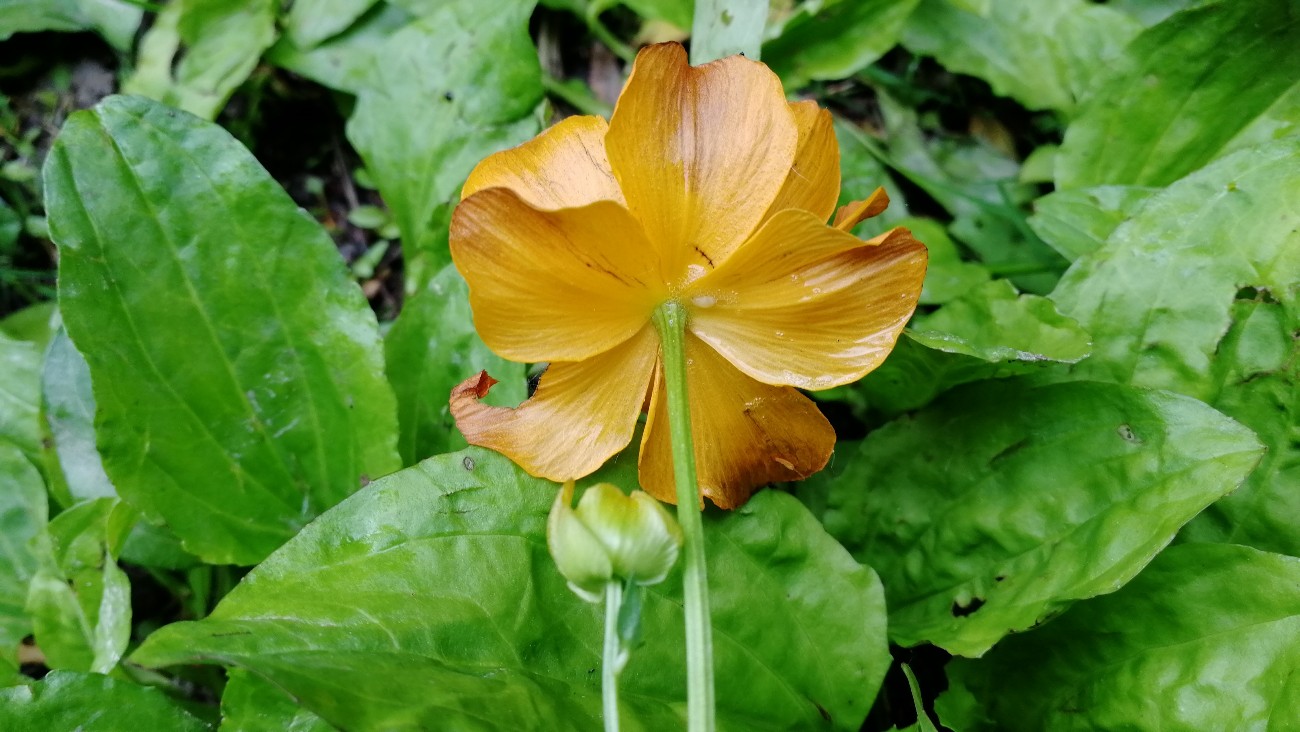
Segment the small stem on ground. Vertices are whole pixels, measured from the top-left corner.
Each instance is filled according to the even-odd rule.
[[[688,681],[688,729],[694,732],[712,732],[715,727],[715,712],[710,615],[701,511],[689,410],[685,342],[686,313],[679,303],[669,301],[656,310],[653,319],[660,337],[677,502],[677,517],[683,533],[685,622]]]
[[[622,602],[622,583],[616,579],[606,583],[605,594],[605,625],[602,676],[602,687],[604,728],[606,732],[619,732],[618,702],[618,677],[623,662],[622,645],[618,630],[618,620]]]

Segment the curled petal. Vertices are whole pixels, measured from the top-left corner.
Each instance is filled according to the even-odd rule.
[[[742,374],[711,348],[689,334],[686,339],[690,409],[701,496],[728,510],[742,505],[757,487],[773,482],[801,480],[824,468],[836,443],[833,428],[810,400],[793,388],[767,385]],[[640,450],[639,475],[644,490],[666,502],[676,503],[665,388],[657,372],[650,414]]]
[[[630,210],[644,227],[648,236],[662,251],[665,278],[676,281],[690,264],[710,268],[727,257],[758,225],[789,173],[799,134],[778,78],[765,66],[738,56],[691,68],[680,44],[659,44],[642,49],[613,115],[606,139],[606,151]]]
[[[462,201],[453,214],[450,245],[453,261],[468,283],[476,328],[486,344],[498,354],[513,361],[579,361],[609,349],[635,335],[649,320],[652,309],[664,298],[664,286],[658,270],[658,262],[639,225],[621,205],[605,200],[580,208],[545,211],[534,209],[507,188],[488,188]]]
[[[551,209],[581,207],[600,200],[624,203],[623,195],[614,177],[605,149],[604,139],[608,126],[604,119],[596,116],[572,116],[563,120],[536,137],[516,147],[490,155],[478,164],[465,183],[461,196],[465,199],[486,188],[500,187],[509,189],[534,208]]]
[[[798,142],[794,160],[780,191],[764,219],[769,218],[779,211],[792,208],[812,212],[822,223],[829,219],[839,195],[840,185],[839,149],[830,112],[820,108],[812,100],[790,104],[798,130]]]
[[[631,441],[658,354],[658,339],[649,325],[627,342],[603,354],[577,363],[552,363],[542,377],[533,396],[516,408],[494,407],[479,401],[486,393],[484,386],[485,373],[471,377],[453,389],[450,401],[451,412],[467,442],[501,452],[532,475],[560,482],[588,475]]]
[[[807,213],[787,210],[776,215],[724,265],[692,284],[688,291],[691,310],[687,328],[751,377],[766,383],[818,390],[855,381],[875,368],[888,354],[916,306],[927,263],[927,250],[904,229],[895,229],[874,243],[862,242],[851,235],[823,225]]]
[[[888,208],[889,198],[883,187],[878,187],[867,199],[851,202],[841,207],[837,210],[834,222],[834,227],[846,232],[852,231],[858,224],[865,220],[877,216]]]

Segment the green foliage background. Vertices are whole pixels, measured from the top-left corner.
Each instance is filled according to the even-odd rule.
[[[599,611],[568,592],[545,552],[544,523],[555,489],[486,450],[465,447],[445,408],[449,388],[483,367],[503,381],[493,398],[515,404],[527,395],[526,368],[491,355],[474,331],[464,282],[448,262],[447,224],[465,176],[480,158],[530,138],[565,111],[609,113],[599,69],[624,71],[637,42],[688,36],[690,0],[219,0],[0,2],[0,35],[95,33],[120,63],[117,95],[69,116],[52,147],[21,131],[6,96],[0,215],[0,284],[21,283],[23,247],[49,240],[58,246],[58,297],[0,319],[0,730],[186,730],[595,729],[599,724]],[[885,184],[895,205],[858,233],[906,224],[932,249],[922,306],[888,362],[861,382],[817,395],[842,432],[832,467],[802,484],[763,491],[738,512],[706,514],[721,727],[728,729],[1163,729],[1289,729],[1300,726],[1300,82],[1300,10],[1295,1],[773,0],[761,52],[793,98],[814,98],[835,111],[846,201]],[[363,165],[351,178],[378,191],[373,203],[353,202],[347,219],[371,233],[369,250],[345,264],[327,225],[305,212],[247,148],[249,128],[232,109],[287,79],[324,86],[346,125],[335,131]],[[644,641],[622,677],[627,729],[680,728],[684,707],[680,586],[676,574],[645,598]],[[381,324],[361,289],[400,248],[403,305]],[[635,488],[634,451],[590,478]]]

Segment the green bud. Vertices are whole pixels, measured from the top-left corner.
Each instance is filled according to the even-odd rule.
[[[557,566],[575,593],[591,602],[600,601],[605,585],[615,580],[647,585],[661,582],[675,564],[682,540],[681,531],[674,518],[654,498],[639,490],[627,495],[611,484],[597,484],[583,494],[575,510],[571,505],[574,487],[570,481],[559,491],[549,517],[547,531],[548,546]]]

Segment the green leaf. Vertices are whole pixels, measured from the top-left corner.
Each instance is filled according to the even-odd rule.
[[[1069,115],[1084,97],[1094,79],[1140,30],[1140,24],[1125,14],[1086,0],[993,0],[984,14],[963,8],[953,0],[924,0],[904,29],[903,42],[914,53],[933,56],[950,71],[973,75],[988,81],[995,93],[1013,98],[1031,109],[1052,109]]]
[[[1255,430],[1270,448],[1259,469],[1239,492],[1216,505],[1192,530],[1200,535],[1300,556],[1300,492],[1300,443],[1296,439],[1300,413],[1300,342],[1293,335],[1300,330],[1300,212],[1293,203],[1300,199],[1300,137],[1229,155],[1150,198],[1132,219],[1116,229],[1103,247],[1076,262],[1053,296],[1063,312],[1079,320],[1095,337],[1094,356],[1074,368],[1077,376],[1172,390],[1203,400]]]
[[[42,680],[31,685],[0,689],[0,730],[77,730],[81,732],[122,732],[126,730],[181,732],[207,732],[212,727],[188,713],[159,690],[100,675],[54,670]]]
[[[229,679],[222,694],[221,703],[222,722],[220,732],[334,732],[335,728],[314,714],[302,708],[283,691],[257,675],[243,669],[233,668],[228,671]]]
[[[949,236],[943,225],[933,219],[908,217],[894,223],[909,229],[916,239],[924,243],[928,251],[928,263],[925,280],[919,301],[921,305],[933,305],[942,304],[958,298],[987,283],[991,279],[988,270],[981,265],[963,260],[957,246]]]
[[[0,319],[0,333],[13,339],[32,342],[43,352],[55,334],[52,324],[57,316],[57,304],[53,302],[45,302],[27,306]],[[4,245],[0,243],[0,250]]]
[[[125,651],[130,638],[132,612],[129,580],[113,559],[126,529],[116,498],[101,498],[78,504],[56,516],[35,541],[39,567],[31,580],[26,608],[34,624],[34,634],[50,668],[107,673],[115,667]]]
[[[968,246],[992,273],[1008,275],[1020,289],[1041,293],[1049,292],[1068,263],[1036,236],[1027,224],[1025,206],[1038,195],[1036,187],[1019,182],[1020,162],[980,138],[951,136],[947,131],[924,129],[916,112],[880,91],[878,99],[885,121],[888,151],[884,156],[889,165],[937,201],[954,216],[950,229],[952,236]]]
[[[938,705],[946,725],[963,730],[1127,729],[1194,730],[1289,730],[1300,726],[1300,559],[1229,545],[1186,545],[1170,548],[1118,593],[1079,604],[1041,630],[1007,640],[981,661],[956,660],[947,667],[953,690],[939,698]]]
[[[143,14],[139,5],[123,0],[6,0],[0,7],[0,41],[20,32],[97,30],[114,48],[123,51],[129,50]]]
[[[621,0],[621,4],[631,9],[643,18],[649,20],[658,20],[666,22],[681,29],[689,29],[693,23],[695,0]]]
[[[287,38],[300,49],[310,49],[347,29],[373,6],[378,0],[295,0],[282,20],[282,27]]]
[[[350,280],[331,240],[229,134],[213,125],[141,98],[110,97],[93,110],[71,116],[45,165],[46,199],[60,253],[60,297],[67,332],[89,362],[98,409],[96,431],[105,470],[122,497],[155,522],[164,518],[192,551],[211,563],[256,563],[321,511],[353,492],[362,482],[397,469],[395,404],[385,381],[375,319],[355,283]]]
[[[43,481],[35,467],[19,449],[8,441],[0,439],[0,650],[1,664],[15,665],[15,648],[32,630],[31,620],[25,610],[29,583],[37,567],[37,559],[29,542],[44,530],[47,519],[47,500]]]
[[[200,662],[239,665],[263,676],[340,729],[471,728],[597,728],[600,720],[599,667],[602,612],[570,592],[546,551],[545,522],[557,486],[531,477],[494,452],[474,448],[437,457],[377,482],[311,525],[253,572],[202,622],[171,625],[151,635],[132,660],[150,666]],[[858,729],[889,662],[884,636],[882,592],[873,571],[854,562],[789,495],[767,490],[733,513],[709,512],[706,522],[719,718],[737,729]],[[621,699],[626,729],[669,729],[683,726],[685,681],[679,570],[647,590],[641,615],[647,644],[635,650],[621,678]]]
[[[42,432],[40,422],[40,386],[41,352],[33,342],[14,340],[0,332],[0,440],[7,440],[20,449],[36,465],[42,464]]]
[[[46,417],[57,452],[57,458],[72,498],[77,501],[103,497],[116,497],[117,493],[105,472],[96,444],[94,423],[95,404],[89,367],[64,330],[60,329],[48,349],[41,378]]]
[[[888,359],[856,387],[871,406],[889,415],[921,408],[943,392],[962,383],[1040,371],[1045,365],[1076,363],[1090,354],[1089,335],[1073,320],[1060,314],[1049,299],[1031,295],[1019,295],[1006,279],[986,283],[927,316],[918,316]]]
[[[1034,202],[1035,213],[1028,218],[1028,224],[1043,240],[1068,260],[1073,261],[1099,248],[1117,227],[1136,213],[1147,200],[1161,189],[1136,186],[1098,186],[1090,188],[1054,192]]]
[[[840,195],[837,205],[842,206],[852,201],[865,199],[878,187],[884,186],[891,195],[891,204],[884,213],[859,226],[860,230],[872,225],[876,227],[896,225],[898,221],[907,217],[908,212],[906,202],[888,171],[884,160],[888,158],[880,142],[869,135],[855,123],[835,114],[833,122],[840,153],[841,181]]]
[[[857,558],[878,568],[885,583],[892,641],[908,646],[928,641],[958,655],[980,656],[1008,633],[1027,629],[1078,600],[1114,591],[1138,573],[1194,515],[1241,483],[1258,461],[1262,449],[1250,431],[1199,402],[1184,396],[1106,384],[1080,382],[1037,386],[1016,380],[980,383],[954,391],[922,411],[872,432],[838,477],[827,498],[824,524]]]
[[[1075,122],[1067,129],[1058,159],[1057,185],[1064,189],[1111,184],[1164,186],[1202,167],[1228,151],[1263,141],[1258,135],[1242,134],[1257,122],[1268,127],[1266,140],[1300,130],[1300,56],[1291,50],[1300,46],[1300,16],[1291,0],[1260,0],[1251,3],[1219,2],[1180,13],[1141,34],[1120,57],[1108,64],[1109,72]],[[1269,110],[1281,102],[1284,111],[1278,120]]]
[[[396,5],[385,2],[375,6],[347,31],[309,50],[299,48],[287,37],[282,38],[265,53],[267,61],[306,77],[332,89],[357,94],[362,90],[379,84],[378,76],[385,45],[392,34],[409,23],[414,17]]]
[[[467,445],[455,426],[449,410],[449,398],[452,388],[481,370],[486,370],[500,382],[488,396],[488,402],[501,406],[516,406],[527,397],[525,366],[501,358],[489,350],[475,331],[468,299],[468,287],[454,266],[448,265],[422,292],[409,299],[384,340],[388,377],[398,398],[400,433],[398,445],[404,464],[412,465],[429,456],[463,448]]]
[[[695,66],[733,55],[744,55],[753,60],[759,60],[764,29],[768,14],[768,0],[700,0],[694,12],[691,24],[690,63]]]
[[[275,17],[278,3],[273,0],[173,0],[162,9],[141,41],[136,71],[122,83],[122,93],[148,96],[206,119],[214,119],[236,88],[250,75],[263,53],[276,39]]]
[[[508,0],[485,16],[481,0],[451,0],[393,34],[375,59],[374,84],[360,90],[356,110],[347,125],[347,136],[362,156],[401,232],[408,292],[417,292],[451,260],[445,244],[451,207],[472,167],[488,154],[521,143],[541,129],[534,112],[543,97],[538,56],[527,31],[533,0]]]
[[[828,0],[820,3],[806,3],[783,26],[779,35],[765,43],[762,50],[764,61],[781,76],[787,90],[793,91],[814,80],[842,79],[850,76],[874,62],[896,45],[904,25],[921,0]]]

